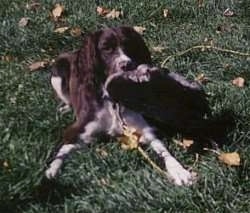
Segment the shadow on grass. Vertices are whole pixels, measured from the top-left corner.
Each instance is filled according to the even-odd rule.
[[[72,194],[76,194],[77,192],[77,188],[72,185],[68,184],[63,184],[58,181],[54,180],[49,180],[44,177],[41,181],[39,185],[35,186],[31,191],[30,195],[26,196],[26,198],[23,198],[18,195],[17,195],[11,199],[6,199],[0,200],[0,212],[17,213],[18,211],[18,213],[22,210],[29,207],[29,204],[33,204],[37,203],[44,204],[50,204],[54,205],[61,204],[65,202],[65,198],[69,198]]]

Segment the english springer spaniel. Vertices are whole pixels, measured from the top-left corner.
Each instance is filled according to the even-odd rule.
[[[100,30],[85,36],[82,47],[77,51],[60,55],[57,59],[52,69],[51,83],[57,95],[65,105],[60,108],[62,112],[72,107],[76,118],[74,123],[64,130],[62,145],[45,172],[47,178],[51,179],[56,177],[66,157],[73,151],[83,147],[83,144],[88,144],[94,141],[94,137],[99,133],[105,133],[111,136],[119,136],[123,134],[123,130],[112,101],[104,96],[109,96],[105,90],[105,81],[112,75],[117,72],[125,72],[136,68],[139,69],[144,68],[143,64],[151,64],[151,55],[141,36],[132,28],[128,27],[115,27]],[[164,161],[167,172],[176,185],[191,185],[197,179],[177,161],[164,146],[161,140],[157,138],[153,128],[149,125],[141,115],[123,106],[120,115],[127,125],[136,129],[141,135],[140,142],[149,144],[152,148]],[[141,76],[143,81],[145,76]]]

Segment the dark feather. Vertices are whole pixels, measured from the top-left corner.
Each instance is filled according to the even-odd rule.
[[[113,77],[106,86],[108,92],[113,101],[120,103],[126,107],[143,115],[146,120],[153,125],[168,130],[173,130],[188,135],[198,137],[209,137],[213,138],[220,130],[219,134],[223,134],[224,120],[208,119],[204,118],[210,115],[210,111],[207,96],[202,87],[196,82],[186,80],[184,77],[176,73],[169,73],[164,70],[148,68],[147,73],[136,70],[119,74]],[[144,81],[143,75],[147,75],[147,80]],[[218,124],[220,128],[219,130],[217,124]]]

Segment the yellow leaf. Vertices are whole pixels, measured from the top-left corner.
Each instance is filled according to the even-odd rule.
[[[58,3],[56,5],[55,3],[54,10],[53,8],[52,13],[54,20],[56,20],[61,17],[62,14],[64,10],[64,6]]]
[[[77,27],[75,27],[70,30],[70,35],[74,37],[78,37],[81,36],[82,33],[81,28]]]
[[[195,81],[200,82],[198,83],[204,84],[208,82],[210,80],[204,75],[206,74],[201,73],[200,75],[199,73],[195,79]]]
[[[35,62],[30,65],[29,66],[29,70],[31,71],[35,71],[41,68],[44,68],[48,63],[48,61],[37,61],[39,62]]]
[[[121,11],[117,11],[119,10],[112,9],[112,10],[104,16],[108,19],[112,19],[121,18],[119,17],[123,16],[123,12]]]
[[[69,29],[69,27],[60,27],[58,28],[57,28],[53,31],[56,33],[63,33]]]
[[[230,166],[239,166],[240,164],[240,157],[238,153],[237,152],[233,152],[231,153],[222,153],[218,156],[219,160],[226,164]]]
[[[125,127],[124,131],[123,132],[123,136],[119,138],[120,143],[122,144],[121,146],[122,148],[127,150],[128,149],[134,149],[138,147],[139,140],[140,138],[140,134],[135,130],[137,129]]]
[[[22,17],[18,23],[19,28],[20,27],[24,27],[28,25],[30,19],[27,17],[23,17],[23,19]]]
[[[184,148],[188,148],[195,142],[193,140],[185,139],[183,139],[182,143]]]
[[[145,27],[139,26],[134,26],[133,29],[137,32],[142,35],[146,29]]]
[[[181,140],[183,141],[175,140],[176,139],[172,140],[178,145],[185,149],[189,148],[194,142],[193,140],[185,139]]]
[[[241,77],[239,77],[235,78],[232,82],[232,84],[236,86],[237,87],[241,88],[244,87],[245,83],[245,79]]]

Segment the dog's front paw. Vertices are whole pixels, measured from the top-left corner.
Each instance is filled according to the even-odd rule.
[[[50,180],[55,178],[57,173],[51,168],[48,168],[45,172],[45,174],[46,178]]]
[[[45,175],[47,178],[48,179],[54,179],[57,175],[62,164],[62,160],[60,159],[56,159],[54,160],[53,160],[51,164],[50,164],[48,169],[46,169],[45,174]]]
[[[189,171],[183,168],[181,164],[180,165],[178,161],[173,160],[173,162],[168,162],[167,169],[169,177],[174,183],[175,185],[182,186],[184,185],[189,186],[195,183],[196,183],[198,178],[196,173],[192,172]]]

